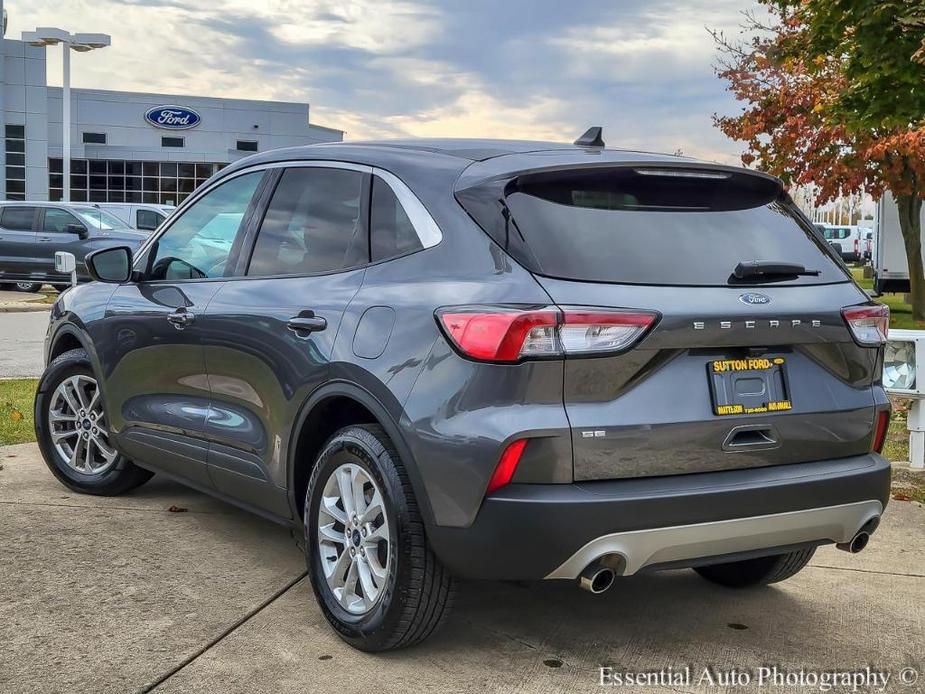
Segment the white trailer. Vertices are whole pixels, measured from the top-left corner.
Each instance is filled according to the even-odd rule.
[[[874,290],[877,295],[887,292],[895,292],[904,293],[909,291],[909,276],[905,248],[899,222],[898,210],[895,201],[890,193],[886,191],[877,204],[875,227],[875,237],[873,266],[874,270]],[[922,208],[922,230],[925,230],[925,207]],[[920,257],[919,262],[924,262]]]

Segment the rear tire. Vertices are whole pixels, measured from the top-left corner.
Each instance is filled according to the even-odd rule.
[[[775,583],[788,579],[804,568],[814,555],[815,547],[789,553],[719,564],[695,567],[695,571],[709,581],[731,588],[742,588]]]
[[[305,553],[312,586],[326,619],[345,642],[360,650],[371,652],[392,650],[417,644],[438,629],[450,611],[455,596],[456,582],[431,551],[407,472],[387,434],[377,424],[342,428],[328,441],[315,463],[309,482],[304,507]],[[340,473],[355,481],[351,492],[338,485]],[[345,497],[353,509],[345,508]]]
[[[18,282],[14,284],[14,289],[21,292],[32,293],[38,292],[42,287],[42,283],[28,282]]]
[[[38,445],[48,468],[60,482],[73,491],[85,494],[108,496],[120,495],[146,483],[154,474],[137,466],[116,451],[109,441],[108,420],[101,394],[86,351],[82,349],[74,349],[61,354],[48,365],[40,381],[35,400],[35,429]],[[82,425],[85,420],[89,424],[85,430]]]

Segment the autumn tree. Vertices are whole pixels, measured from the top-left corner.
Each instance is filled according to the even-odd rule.
[[[817,186],[819,205],[835,198],[841,192],[865,190],[877,198],[888,190],[896,200],[908,262],[914,321],[925,321],[925,269],[922,258],[920,218],[925,189],[925,0],[758,0],[768,10],[768,20],[747,12],[743,36],[735,40],[713,31],[719,50],[717,74],[728,81],[730,90],[745,106],[737,116],[715,116],[716,125],[728,136],[748,146],[742,160],[781,177],[788,184]]]

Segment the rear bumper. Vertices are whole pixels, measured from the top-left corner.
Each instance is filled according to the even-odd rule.
[[[473,524],[466,528],[430,527],[429,539],[440,560],[453,572],[464,579],[536,580],[546,578],[575,578],[586,565],[604,553],[623,555],[623,576],[661,565],[681,566],[715,556],[749,553],[773,548],[847,541],[862,527],[881,514],[889,498],[891,467],[880,455],[872,454],[848,458],[744,470],[570,484],[511,484],[485,500]]]

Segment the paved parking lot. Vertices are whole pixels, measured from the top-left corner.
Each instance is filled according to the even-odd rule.
[[[49,314],[47,310],[11,313],[0,312],[0,378],[15,377],[40,376],[43,369],[43,350],[45,333],[49,323]]]
[[[897,674],[904,666],[922,670],[925,647],[925,509],[914,503],[893,502],[871,547],[857,557],[823,547],[810,567],[786,584],[754,592],[732,592],[708,584],[687,570],[624,579],[603,597],[590,596],[566,582],[525,585],[503,583],[463,584],[456,612],[440,634],[417,649],[371,656],[348,649],[331,633],[317,607],[289,531],[170,482],[156,479],[130,496],[112,499],[75,495],[57,483],[41,464],[34,444],[0,448],[0,692],[341,692],[569,692],[598,690],[600,664],[631,670],[712,666],[717,671],[772,665],[790,669],[883,668]],[[894,679],[886,691],[924,691],[925,673],[917,685],[905,688]],[[684,686],[649,691],[726,691]]]

